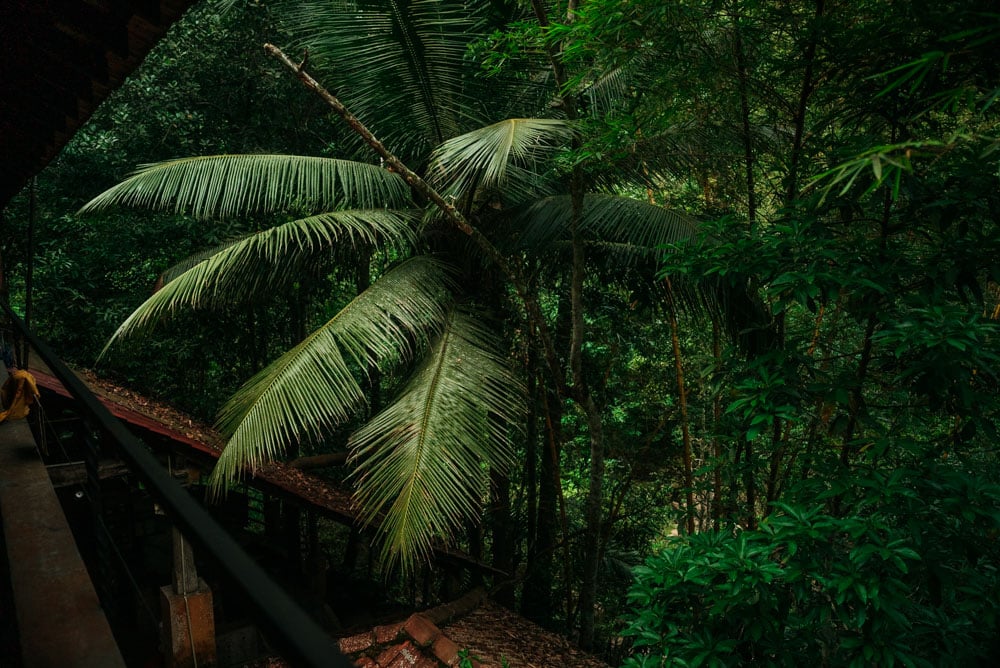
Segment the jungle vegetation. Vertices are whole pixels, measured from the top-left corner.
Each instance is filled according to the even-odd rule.
[[[270,459],[347,451],[347,473],[388,572],[403,577],[423,567],[435,541],[451,542],[512,576],[492,583],[495,599],[626,666],[829,665],[988,665],[1000,658],[1000,466],[997,456],[1000,266],[998,140],[1000,15],[989,1],[682,0],[231,2],[198,4],[37,181],[33,324],[71,360],[90,365],[205,418],[214,418],[229,442],[212,482],[218,492]],[[7,208],[2,252],[10,284],[24,286],[29,193]],[[305,74],[354,114],[353,126],[303,83]]]

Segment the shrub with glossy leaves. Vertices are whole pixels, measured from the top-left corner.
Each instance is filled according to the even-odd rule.
[[[636,581],[628,597],[635,607],[624,635],[632,637],[634,653],[624,666],[735,666],[742,665],[905,666],[988,665],[999,657],[997,644],[1000,583],[996,573],[1000,555],[1000,487],[943,462],[859,478],[857,488],[869,491],[841,518],[827,513],[818,496],[810,503],[779,504],[757,531],[712,532],[677,538],[635,570]]]

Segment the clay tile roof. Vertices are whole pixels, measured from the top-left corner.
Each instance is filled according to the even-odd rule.
[[[470,648],[470,654],[478,656],[484,666],[501,666],[504,661],[512,668],[609,668],[607,664],[596,657],[577,648],[564,636],[549,631],[492,601],[485,601],[473,611],[443,626],[441,630],[459,646]]]
[[[566,638],[548,631],[520,616],[487,599],[484,590],[476,589],[456,601],[411,616],[401,624],[382,627],[340,639],[339,644],[341,651],[353,659],[356,666],[363,668],[438,668],[458,665],[460,652],[466,653],[475,668],[499,668],[505,664],[515,668],[549,668],[556,667],[589,668],[609,668],[606,663],[572,646]]]
[[[364,668],[438,668],[458,665],[461,648],[449,638],[424,614],[414,613],[404,623],[379,627],[369,631],[340,639],[339,644],[341,652],[353,658],[355,665]],[[475,666],[486,666],[474,661]]]

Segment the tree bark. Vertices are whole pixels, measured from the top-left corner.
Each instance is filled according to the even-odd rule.
[[[788,172],[785,205],[789,206],[798,194],[798,170],[802,155],[803,142],[808,100],[814,88],[813,74],[819,34],[818,23],[824,12],[824,0],[816,0],[815,5],[813,25],[810,30],[810,38],[804,53],[805,66],[798,104],[793,122],[794,131],[792,152]]]
[[[683,449],[683,458],[686,501],[686,524],[688,536],[695,532],[695,515],[693,471],[693,458],[686,390],[684,379],[677,318],[674,295],[669,277],[665,277],[667,289],[667,298],[668,314],[675,365],[675,372],[680,406]]]
[[[722,462],[723,456],[721,440],[717,434],[713,439],[713,453],[715,460],[713,468],[713,501],[712,506],[713,530],[719,530],[725,503],[723,496]],[[721,369],[721,327],[717,316],[713,315],[712,319],[713,335],[713,357],[715,369],[715,373],[719,373]],[[719,432],[722,414],[721,395],[718,391],[713,398],[713,433],[718,434]]]
[[[506,471],[499,471],[494,468],[490,473],[491,502],[490,513],[492,536],[493,567],[507,574],[505,582],[499,582],[492,592],[492,598],[505,607],[514,608],[515,602],[513,577],[514,563],[514,537],[513,524],[511,516],[510,479]]]
[[[747,195],[748,221],[751,228],[756,222],[757,206],[755,188],[754,161],[751,127],[749,96],[749,78],[748,65],[742,39],[739,7],[734,13],[734,48],[736,65],[737,83],[743,139],[745,180]]]

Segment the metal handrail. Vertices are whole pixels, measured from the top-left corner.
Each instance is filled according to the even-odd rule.
[[[255,619],[284,658],[294,665],[318,668],[352,668],[353,664],[341,654],[335,641],[274,581],[161,465],[139,440],[128,431],[120,421],[114,418],[77,376],[71,372],[46,344],[26,328],[20,318],[6,305],[0,304],[14,326],[99,427],[119,446],[123,459],[140,478],[189,541],[220,564],[222,573],[247,597],[256,612]]]

